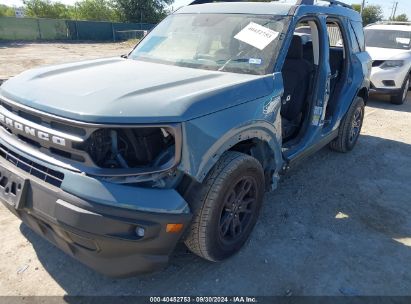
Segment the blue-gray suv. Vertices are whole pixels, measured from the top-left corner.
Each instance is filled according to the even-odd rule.
[[[370,83],[371,59],[365,51],[363,27],[360,15],[347,5],[333,0],[319,7],[310,0],[301,0],[295,5],[279,3],[196,1],[169,16],[141,41],[130,54],[117,58],[102,59],[33,69],[7,81],[0,87],[0,199],[8,209],[36,232],[91,268],[110,276],[126,276],[158,269],[166,265],[178,241],[183,241],[191,251],[210,261],[222,261],[239,251],[249,237],[257,220],[265,192],[276,189],[279,178],[295,163],[327,145],[337,152],[348,152],[354,148],[362,127]]]

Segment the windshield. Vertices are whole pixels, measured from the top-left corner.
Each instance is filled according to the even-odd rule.
[[[406,31],[386,30],[379,30],[365,29],[366,46],[369,47],[385,48],[394,49],[407,49],[407,50],[411,48],[411,32]]]
[[[130,55],[130,59],[201,69],[259,75],[272,73],[274,65],[284,33],[287,29],[289,17],[234,14],[178,14],[169,16],[152,31],[135,49]]]

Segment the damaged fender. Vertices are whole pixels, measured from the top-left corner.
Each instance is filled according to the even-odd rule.
[[[183,139],[184,145],[182,149],[182,160],[179,169],[201,183],[215,164],[224,153],[240,143],[249,140],[257,139],[260,142],[264,142],[269,149],[268,156],[272,158],[272,162],[267,162],[265,165],[270,167],[263,169],[272,173],[272,181],[271,190],[275,189],[278,179],[278,173],[282,167],[283,162],[281,150],[281,122],[280,116],[281,102],[281,97],[283,93],[283,81],[280,73],[275,73],[272,79],[274,88],[276,88],[272,94],[216,113],[185,122],[183,125]],[[264,154],[262,158],[267,158]]]

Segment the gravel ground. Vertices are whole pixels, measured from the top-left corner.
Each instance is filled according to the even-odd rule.
[[[33,67],[58,63],[63,63],[104,57],[119,56],[128,52],[132,49],[132,45],[128,42],[122,43],[69,43],[0,43],[0,79],[6,79]]]
[[[104,277],[88,269],[36,235],[1,206],[0,213],[0,295],[200,295],[239,295],[411,295],[411,101],[402,106],[393,106],[383,97],[373,97],[367,108],[367,115],[362,135],[356,148],[351,154],[338,154],[325,149],[304,161],[298,168],[294,168],[283,178],[277,191],[267,195],[259,222],[249,242],[239,254],[223,263],[211,264],[191,254],[182,245],[177,249],[167,269],[158,273],[121,280]],[[89,58],[124,54],[131,46],[119,44],[20,44],[16,45],[0,45],[0,78],[14,75],[23,70],[38,65]]]

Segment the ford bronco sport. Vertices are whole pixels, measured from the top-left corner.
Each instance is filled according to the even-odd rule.
[[[347,152],[354,148],[361,130],[370,83],[371,59],[365,51],[361,17],[347,5],[333,0],[322,6],[313,5],[313,0],[300,0],[297,4],[244,2],[206,3],[197,0],[166,18],[126,56],[39,68],[25,72],[5,82],[0,89],[0,197],[5,206],[36,232],[88,266],[109,276],[126,276],[158,269],[165,265],[178,240],[184,241],[190,250],[209,261],[221,261],[233,255],[244,245],[255,225],[265,192],[276,189],[280,175],[297,161],[329,144],[334,151]]]

